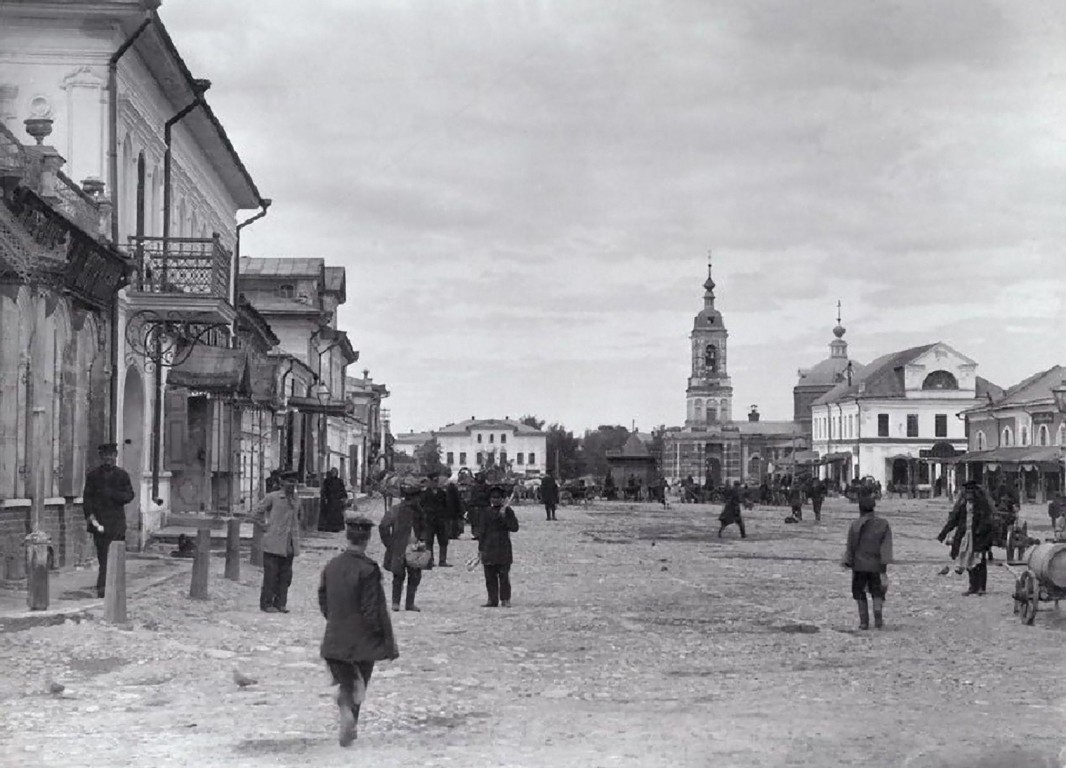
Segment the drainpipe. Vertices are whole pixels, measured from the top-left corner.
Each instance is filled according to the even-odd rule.
[[[235,255],[232,286],[232,303],[235,308],[237,307],[238,293],[238,281],[240,273],[241,243],[241,232],[243,228],[262,218],[267,214],[269,206],[272,204],[272,200],[268,198],[260,198],[260,203],[261,211],[237,225],[236,231]]]
[[[154,14],[148,9],[145,19],[111,56],[108,63],[109,161],[109,192],[112,200],[111,221],[111,238],[113,246],[119,248],[119,202],[117,192],[118,182],[117,130],[118,116],[117,99],[118,95],[117,74],[118,62],[141,34],[154,20]],[[117,290],[113,300],[111,316],[111,344],[110,365],[111,371],[110,398],[109,441],[117,441],[119,370],[119,328],[120,322]]]

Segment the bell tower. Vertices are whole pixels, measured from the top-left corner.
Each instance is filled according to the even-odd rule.
[[[686,393],[687,405],[685,426],[694,429],[707,429],[732,420],[732,388],[727,367],[727,346],[728,332],[724,325],[721,314],[715,307],[715,283],[713,279],[711,253],[708,251],[708,276],[704,284],[704,309],[696,315],[691,336],[692,365]]]

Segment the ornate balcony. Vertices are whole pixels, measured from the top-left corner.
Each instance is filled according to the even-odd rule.
[[[136,267],[136,273],[128,297],[131,308],[170,312],[179,311],[206,322],[231,322],[235,317],[235,309],[230,303],[232,253],[224,247],[217,233],[210,238],[171,237],[166,240],[166,248],[162,237],[131,237],[129,241],[129,253]]]

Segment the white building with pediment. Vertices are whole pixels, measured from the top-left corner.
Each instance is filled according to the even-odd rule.
[[[960,413],[1003,393],[999,388],[977,375],[978,364],[942,341],[884,355],[872,362],[849,382],[842,382],[811,404],[812,447],[826,463],[821,466],[822,476],[839,484],[862,476],[873,476],[882,486],[927,488],[931,492],[950,493],[952,480],[942,460],[967,451],[966,426]]]

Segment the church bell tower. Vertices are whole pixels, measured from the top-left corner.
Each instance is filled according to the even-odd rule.
[[[711,257],[708,252],[708,276],[704,284],[704,309],[695,316],[691,340],[692,365],[686,393],[687,403],[685,426],[691,429],[709,429],[732,420],[732,386],[727,370],[727,346],[728,332],[724,325],[721,314],[715,307],[715,299]]]

